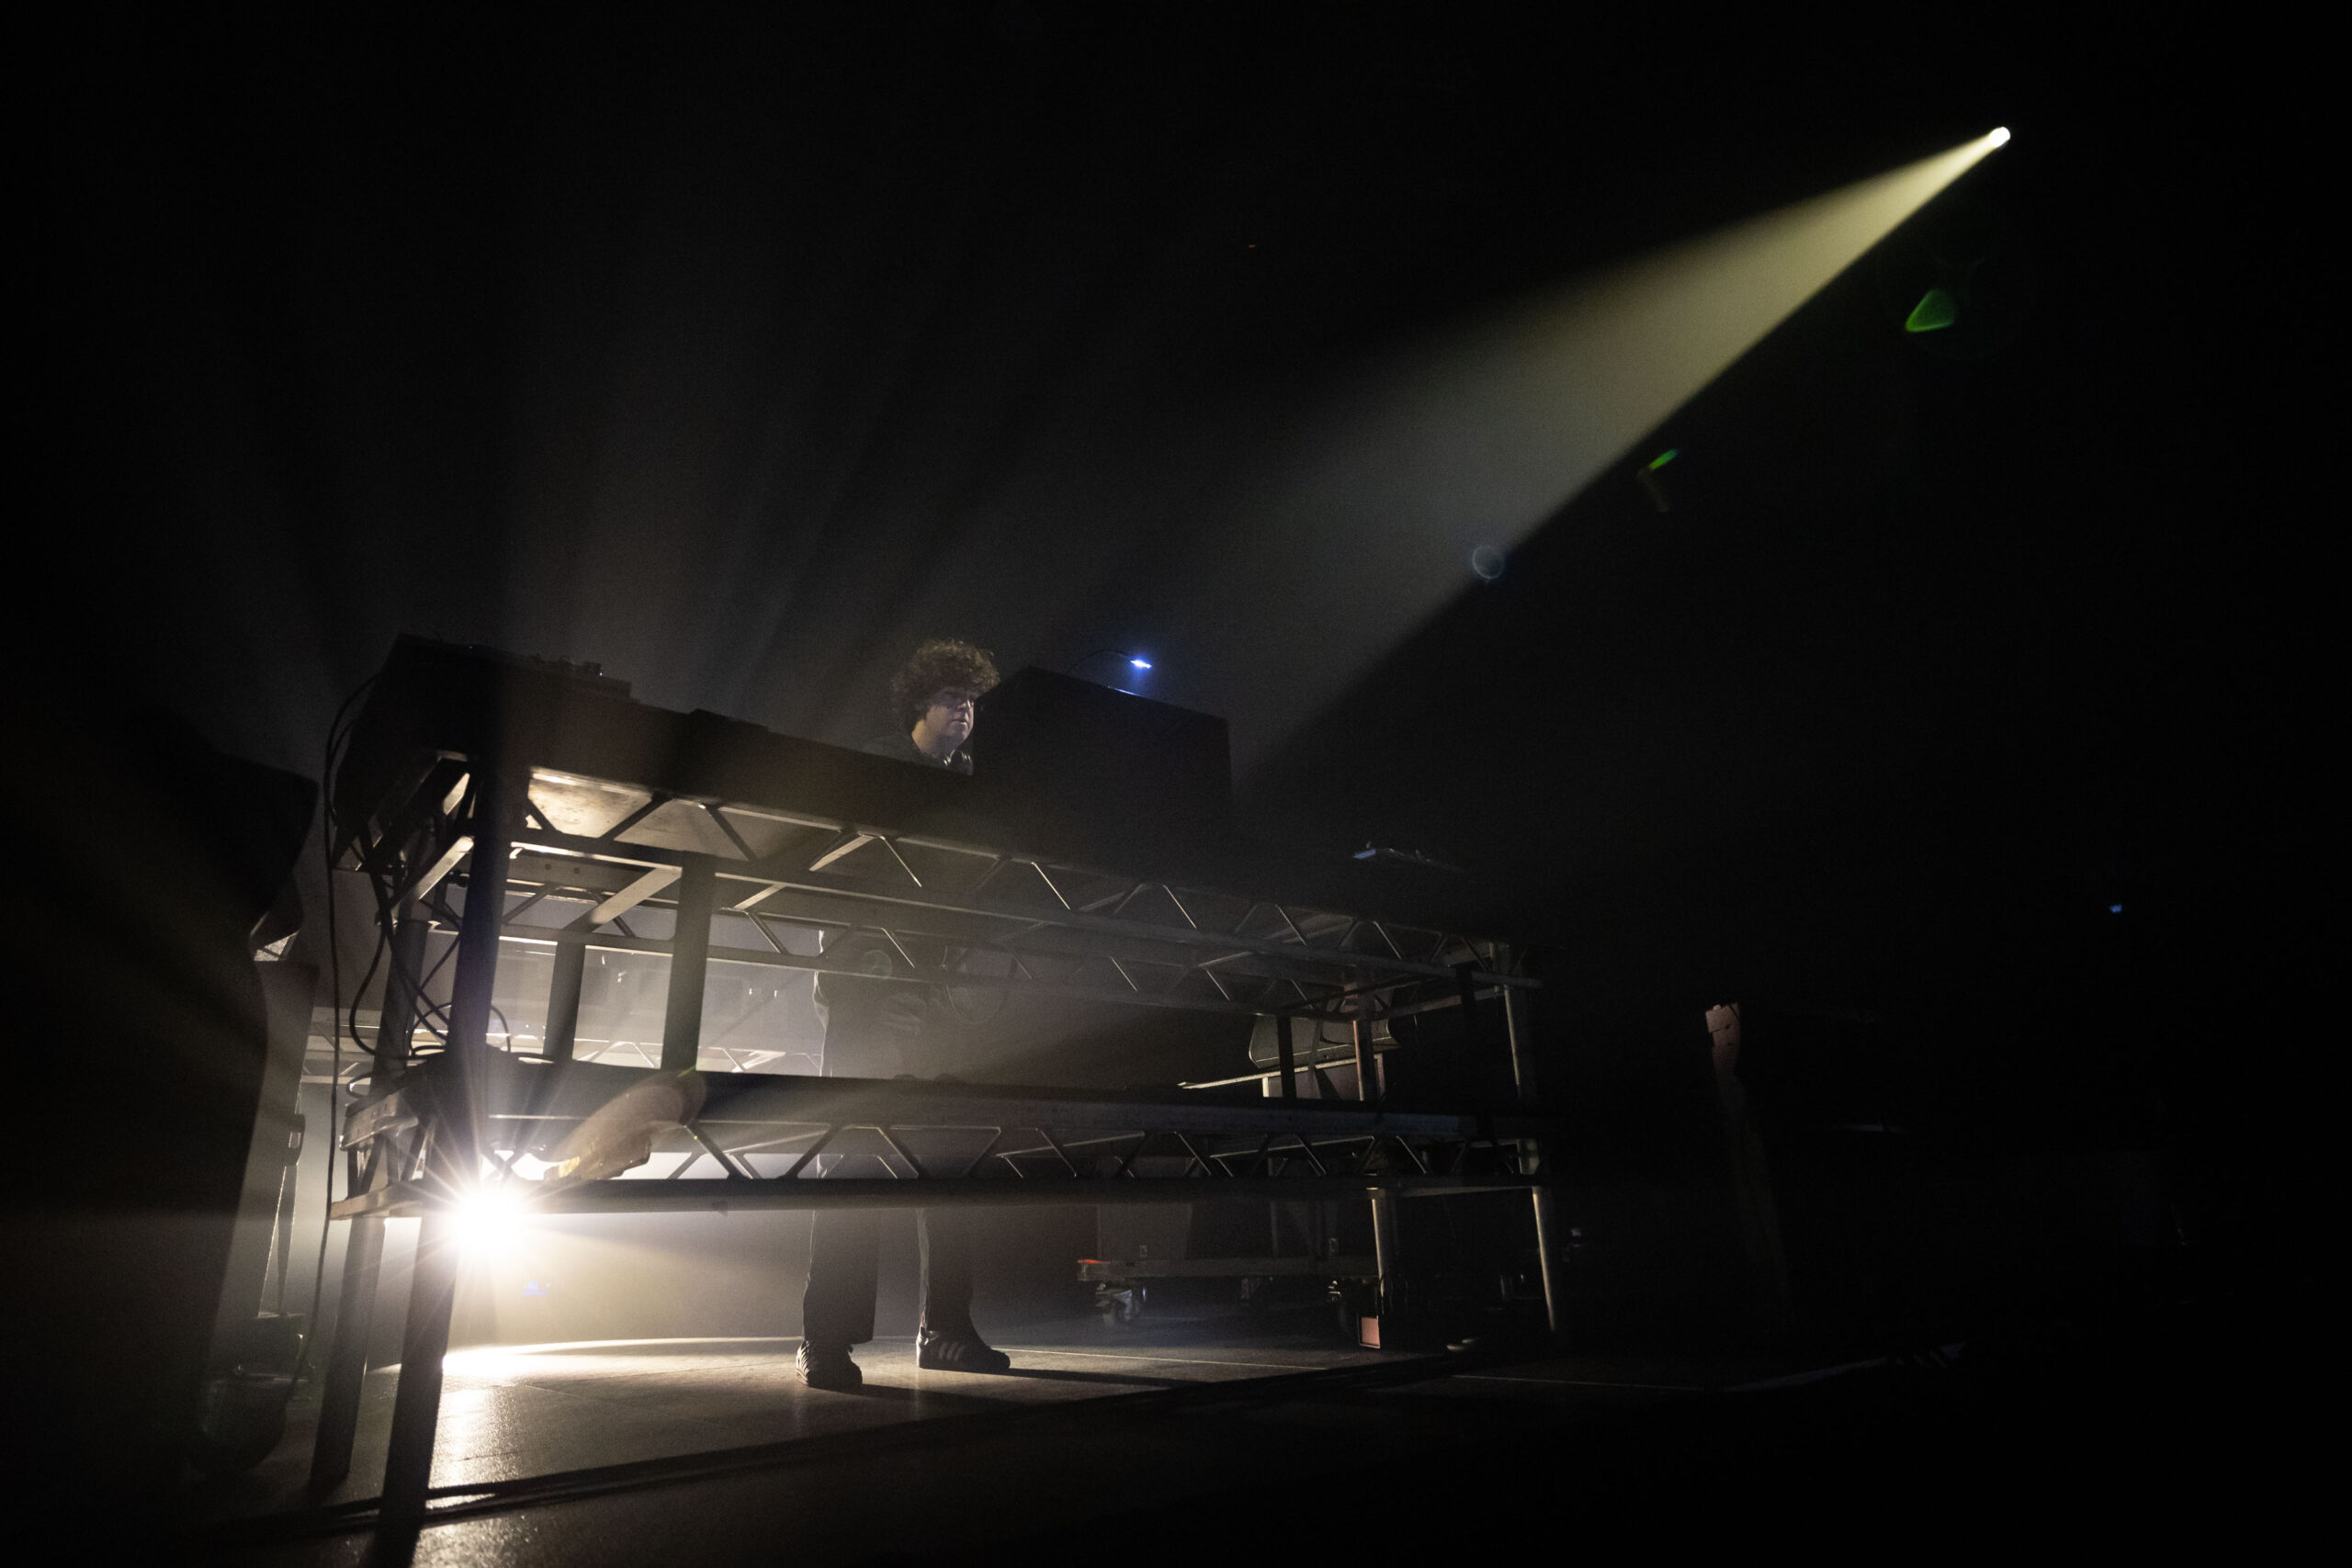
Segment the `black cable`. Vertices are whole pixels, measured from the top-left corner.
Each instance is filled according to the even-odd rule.
[[[418,1010],[416,1019],[446,1049],[447,1043],[447,1029],[435,1030],[431,1022],[432,1015],[438,1013],[446,1024],[451,1021],[446,1007],[429,998],[424,988],[455,952],[454,942],[421,976],[408,970],[401,961],[396,942],[391,948],[394,966],[409,987],[409,993]],[[389,940],[398,919],[393,890],[371,869],[368,874],[377,900],[379,923]],[[458,803],[458,815],[462,815],[473,797],[472,781],[469,778],[467,794]],[[411,1059],[404,1044],[404,1059]]]
[[[355,707],[379,679],[371,674],[348,694],[331,719],[322,757],[320,816],[330,980],[331,1015],[334,1022],[330,1085],[329,1146],[323,1180],[321,1239],[314,1269],[311,1333],[305,1336],[301,1363],[297,1368],[298,1378],[307,1371],[323,1302],[323,1274],[330,1240],[335,1172],[334,1146],[339,1144],[340,1086],[340,1054],[343,1032],[339,955],[339,932],[336,919],[334,874],[337,751],[348,739],[346,718],[356,723]]]

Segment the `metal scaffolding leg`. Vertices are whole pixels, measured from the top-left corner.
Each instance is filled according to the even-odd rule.
[[[311,1488],[323,1492],[348,1476],[379,1283],[384,1221],[368,1216],[352,1222],[336,1311],[334,1335],[329,1352],[311,1475]],[[403,1068],[414,1024],[417,999],[407,982],[421,973],[430,923],[413,896],[403,901],[397,915],[379,1027],[373,1054],[373,1083],[379,1091]],[[361,1188],[371,1190],[386,1179],[387,1168],[382,1156],[373,1153],[366,1161]],[[330,1129],[335,1145],[330,1159],[341,1156],[343,1127]]]
[[[1522,1108],[1533,1110],[1539,1100],[1532,1023],[1528,1015],[1528,999],[1523,988],[1507,986],[1500,988],[1506,1034],[1517,1100]],[[1507,944],[1496,943],[1489,946],[1489,964],[1497,973],[1510,974],[1520,956]]]
[[[1566,1343],[1567,1325],[1565,1298],[1565,1260],[1561,1255],[1566,1242],[1555,1212],[1553,1193],[1549,1186],[1538,1185],[1532,1190],[1540,1272],[1549,1336],[1556,1343]]]
[[[488,1079],[487,1038],[504,912],[512,827],[521,815],[519,784],[478,767],[475,779],[474,846],[468,862],[465,901],[457,938],[456,967],[448,1012],[447,1050],[458,1064],[462,1107],[444,1107],[440,1136],[446,1138],[447,1173],[463,1192],[478,1179]]]
[[[574,1060],[587,943],[584,939],[560,940],[555,950],[548,1016],[543,1043],[546,1055],[559,1061]]]
[[[451,1328],[458,1258],[453,1216],[436,1206],[422,1216],[410,1302],[403,1328],[401,1359],[387,1455],[380,1517],[389,1525],[412,1526],[423,1517],[430,1478],[443,1382],[443,1364]]]
[[[661,1061],[664,1072],[690,1072],[698,1066],[700,1032],[716,890],[716,862],[708,855],[688,855],[675,887],[676,922],[673,939]]]
[[[338,1483],[348,1475],[379,1276],[384,1224],[380,1218],[366,1217],[351,1222],[333,1339],[326,1366],[311,1475],[311,1487],[322,1492]]]
[[[1402,1303],[1401,1254],[1398,1240],[1395,1196],[1385,1190],[1375,1190],[1370,1196],[1374,1226],[1380,1315],[1392,1323]],[[1385,1346],[1390,1336],[1384,1330],[1381,1342]]]

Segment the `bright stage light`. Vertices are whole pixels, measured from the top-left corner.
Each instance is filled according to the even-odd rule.
[[[1135,668],[1141,671],[1148,671],[1153,667],[1148,660],[1139,658],[1130,658],[1129,662]]]
[[[1993,147],[1998,147],[2006,144],[2010,139],[2011,134],[2006,127],[1995,129],[1989,135],[1988,140]]]
[[[511,1246],[521,1231],[524,1207],[520,1194],[510,1181],[480,1187],[456,1207],[454,1213],[456,1238],[461,1252],[470,1257],[484,1257]]]

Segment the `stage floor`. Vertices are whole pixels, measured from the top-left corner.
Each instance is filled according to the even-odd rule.
[[[1608,1431],[1808,1369],[1801,1359],[1648,1356],[1408,1357],[1348,1346],[1321,1316],[1311,1327],[1208,1314],[1114,1325],[1090,1319],[997,1336],[1016,1367],[1000,1377],[919,1371],[910,1338],[882,1338],[858,1351],[867,1385],[854,1394],[810,1391],[796,1378],[793,1338],[619,1341],[469,1348],[449,1355],[433,1479],[437,1514],[413,1545],[416,1562],[561,1564],[964,1560],[985,1549],[1104,1551],[1123,1562],[1159,1561],[1153,1540],[1131,1539],[1139,1520],[1149,1537],[1204,1542],[1219,1514],[1295,1497],[1306,1525],[1329,1508],[1359,1517],[1346,1533],[1365,1540],[1354,1498],[1402,1525],[1401,1507],[1449,1509],[1449,1493],[1500,1483],[1494,1454],[1555,1452],[1562,1436],[1589,1431],[1603,1451],[1656,1453],[1653,1438],[1625,1449]],[[322,1499],[304,1495],[314,1406],[298,1402],[285,1442],[257,1471],[190,1495],[208,1556],[243,1563],[313,1564],[392,1562],[355,1505],[375,1493],[390,1414],[391,1378],[370,1376],[350,1481]],[[1548,1506],[1536,1497],[1479,1498],[1478,1515]],[[1082,1544],[1099,1528],[1130,1537],[1123,1542]]]
[[[882,1337],[854,1351],[866,1384],[854,1393],[809,1390],[796,1375],[797,1337],[631,1340],[458,1348],[447,1355],[432,1485],[443,1487],[801,1439],[919,1420],[1396,1359],[1346,1346],[1333,1335],[1234,1336],[1222,1319],[1170,1321],[1113,1329],[1089,1319],[996,1338],[1016,1363],[1009,1375],[987,1375],[918,1369],[911,1337]],[[381,1477],[397,1369],[380,1368],[367,1377],[350,1478],[317,1498],[305,1494],[317,1402],[314,1386],[296,1397],[285,1439],[255,1472],[199,1490],[204,1514],[216,1520],[373,1496]]]

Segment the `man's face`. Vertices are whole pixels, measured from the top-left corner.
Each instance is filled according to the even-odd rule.
[[[976,694],[968,689],[951,687],[933,693],[927,705],[926,723],[933,733],[949,739],[959,748],[968,739],[974,727]]]

